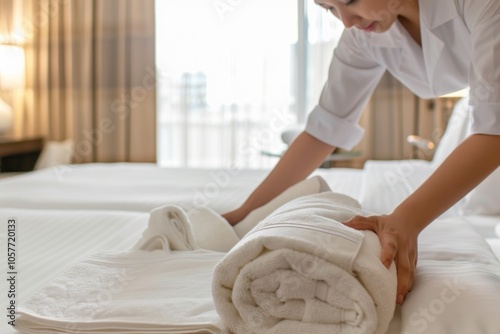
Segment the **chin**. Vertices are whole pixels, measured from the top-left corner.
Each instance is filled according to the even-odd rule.
[[[390,22],[386,22],[377,24],[377,26],[374,32],[379,33],[383,33],[389,30],[394,23],[394,21]]]

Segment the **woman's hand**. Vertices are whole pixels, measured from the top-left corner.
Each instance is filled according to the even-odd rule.
[[[227,220],[230,225],[235,225],[245,218],[249,211],[244,208],[245,207],[241,207],[237,209],[230,212],[228,212],[222,215],[223,218]]]
[[[417,239],[419,232],[411,228],[413,224],[407,224],[392,215],[383,215],[381,216],[369,216],[371,217],[356,216],[344,223],[345,225],[358,230],[370,230],[376,233],[380,239],[382,247],[381,256],[381,260],[385,267],[389,268],[394,259],[397,269],[397,277],[398,283],[396,304],[402,304],[408,292],[410,291],[413,284],[417,259]]]

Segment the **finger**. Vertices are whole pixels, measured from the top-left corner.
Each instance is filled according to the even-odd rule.
[[[346,222],[343,222],[343,224],[349,227],[359,230],[370,230],[375,232],[377,231],[377,227],[376,220],[372,219],[368,217],[358,216],[356,216]]]
[[[416,249],[414,247],[410,252],[410,258],[409,256],[410,264],[409,279],[408,292],[411,291],[411,290],[413,286],[415,277],[418,253]]]
[[[387,236],[381,235],[383,236],[379,236],[379,237],[381,241],[382,248],[380,257],[381,261],[388,270],[390,266],[394,260],[396,256],[398,248],[397,245],[395,238],[394,240],[391,236]]]
[[[397,277],[398,281],[397,286],[397,298],[396,300],[397,304],[402,304],[408,292],[411,278],[413,271],[411,268],[412,267],[407,248],[403,246],[399,251],[396,261],[397,265]]]

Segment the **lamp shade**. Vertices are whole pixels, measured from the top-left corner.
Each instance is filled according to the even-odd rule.
[[[0,45],[0,93],[8,93],[12,90],[23,87],[24,83],[24,51],[22,47],[14,45]],[[10,105],[9,105],[0,97],[0,135],[6,133],[12,128],[13,120],[13,111]]]
[[[12,108],[0,98],[0,135],[3,134],[11,129],[13,121],[13,115]]]
[[[0,90],[4,91],[6,90],[10,90],[22,87],[24,84],[24,51],[22,47],[13,45],[0,45]]]

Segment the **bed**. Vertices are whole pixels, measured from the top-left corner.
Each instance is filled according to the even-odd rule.
[[[220,213],[237,207],[267,174],[268,170],[188,169],[160,168],[153,164],[122,163],[59,166],[0,180],[0,236],[4,250],[9,236],[9,222],[16,221],[16,256],[15,262],[16,278],[15,291],[17,305],[21,304],[52,280],[83,258],[99,251],[124,251],[133,246],[147,226],[151,210],[168,203],[177,205],[186,210],[201,206],[207,206]],[[485,203],[483,199],[498,196],[497,176],[492,176],[484,186],[444,214],[424,232],[419,245],[419,267],[415,287],[402,307],[397,309],[388,333],[497,333],[500,323],[495,315],[500,307],[500,264],[496,255],[500,254],[500,205]],[[412,160],[396,161],[372,161],[367,163],[364,169],[320,169],[313,174],[321,176],[333,191],[355,198],[363,205],[366,214],[387,212],[418,186],[435,167],[439,159],[438,153],[434,162]],[[8,305],[11,299],[5,292],[13,289],[8,280],[2,280],[2,305]],[[0,326],[0,332],[8,334],[17,333],[4,318]],[[2,268],[7,268],[8,257],[6,253],[1,256]],[[451,144],[444,142],[448,151]]]

